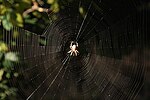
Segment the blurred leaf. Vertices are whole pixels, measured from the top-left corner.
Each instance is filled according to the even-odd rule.
[[[16,42],[15,41],[11,41],[10,43],[12,46],[16,46]]]
[[[10,95],[11,93],[11,91],[7,90],[5,90],[5,94]]]
[[[8,51],[8,48],[6,44],[2,42],[0,42],[0,52],[3,52]]]
[[[11,69],[9,68],[13,66],[12,62],[8,60],[4,60],[3,63],[4,69],[7,71]]]
[[[32,13],[35,17],[40,18],[41,18],[41,13],[36,11]]]
[[[48,5],[49,4],[53,4],[55,0],[47,0]]]
[[[5,15],[4,15],[2,20],[2,24],[3,26],[6,30],[10,30],[13,26],[11,22],[10,23],[10,18],[9,14]]]
[[[17,26],[22,27],[23,27],[23,19],[20,13],[16,13],[17,19],[16,17],[17,25]]]
[[[4,54],[1,52],[0,53],[0,60],[2,60]]]
[[[25,22],[30,24],[34,24],[39,20],[37,18],[33,18],[31,19],[25,19]]]
[[[4,80],[0,83],[5,84],[9,81],[5,80]]]
[[[21,1],[29,4],[31,4],[32,0],[23,0]]]
[[[31,7],[32,1],[33,0],[15,0],[15,2],[16,2],[14,6],[18,12],[23,13],[24,10]]]
[[[4,93],[0,93],[0,98],[1,100],[5,100],[6,96],[6,94]]]
[[[14,2],[14,0],[6,0],[11,4],[15,3]]]
[[[12,4],[9,2],[8,1],[10,0],[3,0],[3,4],[7,7],[11,8]]]
[[[13,87],[8,87],[6,84],[0,83],[0,88],[1,88],[1,90],[4,90],[2,92],[0,92],[0,100],[16,100],[16,99],[11,99],[14,98],[13,96],[15,96],[16,95],[16,91],[18,90],[16,88],[13,88]],[[9,97],[8,96],[10,96],[10,99],[8,99]],[[7,97],[8,97],[8,98]],[[7,99],[6,98],[7,98]]]
[[[3,15],[7,10],[7,9],[4,5],[0,5],[0,15]]]
[[[21,27],[23,27],[23,19],[20,13],[18,13],[11,11],[10,14],[11,21],[13,24],[14,25]]]
[[[82,16],[84,14],[84,10],[83,7],[79,7],[79,11]]]
[[[19,75],[16,71],[14,74],[15,77],[18,77]]]
[[[3,83],[7,81],[2,81],[0,84],[0,88],[4,89],[8,89],[8,85],[7,87],[6,83]]]
[[[4,70],[2,69],[0,69],[0,81],[1,81],[3,76]]]
[[[32,17],[28,14],[25,16],[23,17],[26,19],[30,19]]]
[[[9,52],[5,54],[5,59],[9,61],[13,61],[14,62],[19,61],[18,57],[15,53],[11,52]]]
[[[11,76],[9,72],[7,73],[6,74],[6,78],[10,78]]]
[[[59,6],[58,2],[54,2],[51,6],[51,10],[55,13],[59,12],[60,8],[59,10]]]
[[[15,30],[13,32],[13,38],[17,38],[19,36],[19,32]]]

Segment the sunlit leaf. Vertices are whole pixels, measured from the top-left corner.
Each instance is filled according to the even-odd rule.
[[[14,74],[15,77],[18,77],[19,75],[16,71]]]
[[[9,15],[5,15],[7,16],[3,16],[2,23],[3,27],[7,30],[8,30],[12,29],[13,25],[12,24],[9,20]]]
[[[10,20],[13,24],[14,25],[21,27],[23,27],[23,19],[20,13],[17,13],[12,11],[9,13],[7,14],[10,14]]]
[[[47,0],[48,5],[49,4],[53,4],[55,0]]]
[[[53,5],[52,3],[51,10],[55,13],[59,12],[60,8],[59,10],[59,6],[58,2],[55,2]]]
[[[17,19],[16,17],[17,25],[17,26],[22,27],[23,27],[23,19],[20,13],[16,13]]]
[[[84,13],[83,7],[79,7],[79,11],[81,15],[82,14]]]
[[[85,16],[85,12],[83,7],[79,7],[79,13],[84,17]]]
[[[6,44],[2,42],[0,42],[0,52],[3,52],[8,51],[8,48]]]
[[[7,9],[4,5],[0,5],[0,13],[1,15],[5,13],[7,10]]]
[[[5,59],[9,61],[14,61],[15,62],[19,60],[17,55],[16,54],[12,52],[9,52],[5,54]]]
[[[31,4],[32,0],[23,0],[21,1],[29,4]]]

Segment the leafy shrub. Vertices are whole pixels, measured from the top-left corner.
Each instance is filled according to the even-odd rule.
[[[17,54],[13,52],[11,52],[9,51],[7,46],[4,42],[0,42],[0,100],[5,100],[11,97],[12,98],[16,96],[17,89],[9,85],[9,80],[14,78],[18,76],[18,73],[14,71],[14,66],[17,62],[18,64],[19,59]]]

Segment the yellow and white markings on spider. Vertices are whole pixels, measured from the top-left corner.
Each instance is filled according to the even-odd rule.
[[[78,43],[76,42],[71,41],[70,48],[71,50],[67,52],[70,53],[70,56],[77,56],[79,52],[77,49],[78,45]],[[73,45],[73,43],[74,43],[74,44]]]

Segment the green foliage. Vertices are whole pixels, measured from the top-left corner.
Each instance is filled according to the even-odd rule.
[[[7,46],[4,42],[0,41],[0,52],[5,52],[8,51],[8,47]],[[1,56],[2,54],[0,53]],[[1,57],[0,55],[0,59]]]
[[[16,95],[17,89],[13,87],[10,86],[8,80],[11,79],[12,79],[18,76],[18,73],[14,71],[14,66],[19,60],[18,55],[16,53],[8,51],[8,49],[7,45],[3,42],[0,41],[0,100],[5,100],[9,98],[14,98]]]
[[[59,6],[58,0],[47,0],[47,3],[51,5],[51,10],[56,13],[59,12],[60,9]]]
[[[28,23],[34,25],[32,24],[36,25],[38,20],[42,18],[41,12],[35,11],[34,10],[25,16],[23,16],[23,14],[27,9],[31,9],[33,4],[32,5],[33,1],[34,0],[0,0],[0,20],[2,23],[3,27],[7,30],[11,30],[13,26],[23,27],[25,23]],[[55,13],[57,13],[60,9],[58,1],[60,0],[47,0],[45,1],[41,1],[45,3],[43,4],[47,4],[49,5],[49,9],[53,11]],[[46,22],[48,22],[49,19],[48,18]]]
[[[1,8],[0,13],[0,20],[2,20],[2,24],[5,29],[8,30],[12,29],[13,25],[15,26],[22,27],[23,27],[23,19],[21,10],[22,12],[24,9],[22,11],[21,8],[18,8],[20,7],[16,5],[20,5],[23,3],[19,4],[20,3],[15,1],[17,0],[3,0],[1,1],[2,3],[0,5],[0,10]]]
[[[9,15],[11,14],[7,14],[1,17],[2,19],[2,23],[4,27],[6,30],[10,30],[13,26],[11,22],[8,20],[10,20],[10,16]]]
[[[36,18],[31,18],[29,15],[26,19],[25,17],[25,22],[33,25],[39,20]]]

